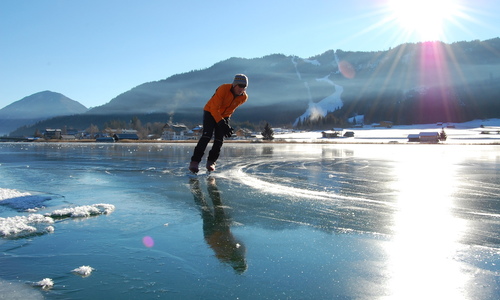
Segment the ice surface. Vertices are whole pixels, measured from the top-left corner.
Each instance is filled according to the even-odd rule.
[[[410,299],[500,299],[498,286],[500,230],[499,145],[344,145],[330,143],[315,144],[311,133],[300,133],[311,136],[312,143],[228,143],[223,146],[218,172],[197,176],[200,187],[195,196],[190,189],[191,178],[185,175],[194,143],[139,143],[103,145],[87,143],[0,143],[0,153],[10,159],[0,165],[1,186],[23,203],[23,192],[35,190],[52,195],[65,195],[42,203],[47,207],[36,212],[56,222],[45,224],[31,224],[37,231],[19,239],[13,234],[0,239],[0,281],[19,281],[47,299],[260,299]],[[350,141],[373,141],[382,135],[389,140],[399,135],[404,141],[409,131],[436,130],[436,123],[426,128],[411,126],[388,129],[359,129]],[[464,143],[500,139],[498,134],[481,135],[478,129],[482,122],[458,125],[453,129],[445,129],[452,141],[463,137]],[[9,206],[1,205],[0,217],[30,217],[29,213],[12,210]],[[45,277],[53,278],[56,284],[52,289],[33,288],[33,283]],[[230,262],[245,261],[244,273],[236,272]],[[81,267],[96,268],[87,279],[79,278],[88,272]],[[15,227],[22,219],[10,219]],[[297,133],[286,138],[298,141]],[[49,228],[56,229],[54,234],[45,234]],[[93,212],[101,217],[87,218]],[[144,237],[153,242],[143,244]],[[6,296],[14,292],[7,288]],[[93,203],[112,203],[100,206]]]
[[[38,290],[34,289],[29,285],[23,284],[18,282],[14,282],[10,281],[0,280],[0,299],[17,300],[27,300],[44,299],[43,295]]]

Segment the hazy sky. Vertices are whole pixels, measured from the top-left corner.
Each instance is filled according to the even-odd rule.
[[[226,1],[120,0],[0,0],[0,108],[37,92],[48,90],[60,93],[89,107],[105,104],[118,95],[142,83],[164,79],[178,73],[207,68],[218,62],[231,57],[254,58],[276,53],[307,58],[329,50],[362,51],[387,50],[402,43],[435,40],[448,42],[492,39],[500,36],[500,0],[330,0],[284,1],[278,0]],[[228,83],[234,74],[228,74]]]

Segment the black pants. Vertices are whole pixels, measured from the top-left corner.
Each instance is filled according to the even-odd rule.
[[[223,145],[224,133],[217,125],[217,124],[210,112],[204,110],[203,121],[203,133],[196,146],[193,155],[191,159],[193,161],[200,162],[205,152],[205,150],[212,137],[215,133],[213,145],[211,150],[209,151],[208,160],[214,162],[218,159],[222,145]]]

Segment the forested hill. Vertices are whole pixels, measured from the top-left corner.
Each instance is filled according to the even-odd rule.
[[[81,122],[92,119],[138,116],[143,123],[149,121],[148,116],[178,122],[195,123],[201,122],[201,109],[219,84],[231,82],[235,73],[245,73],[249,78],[248,94],[251,98],[232,116],[235,121],[256,123],[268,121],[277,126],[300,124],[311,121],[308,117],[313,117],[313,122],[322,121],[327,117],[331,122],[342,124],[353,115],[365,115],[365,123],[385,120],[400,124],[426,123],[439,121],[459,122],[479,118],[500,117],[500,106],[498,99],[500,88],[500,38],[483,41],[459,42],[451,44],[435,42],[404,44],[386,51],[370,52],[353,52],[338,50],[331,50],[310,58],[304,58],[275,54],[253,59],[231,58],[216,64],[209,68],[176,75],[157,81],[145,83],[121,94],[102,106],[96,107],[81,115]]]

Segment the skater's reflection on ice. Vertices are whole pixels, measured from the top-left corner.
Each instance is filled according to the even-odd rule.
[[[207,243],[213,250],[216,256],[220,261],[229,265],[239,274],[244,273],[247,268],[245,256],[245,248],[243,244],[234,237],[230,229],[231,221],[230,217],[226,213],[221,198],[220,192],[213,177],[207,177],[207,188],[208,194],[213,204],[213,209],[210,208],[201,189],[199,179],[195,178],[190,180],[191,188],[195,202],[200,209],[203,222],[203,229],[204,237]]]

